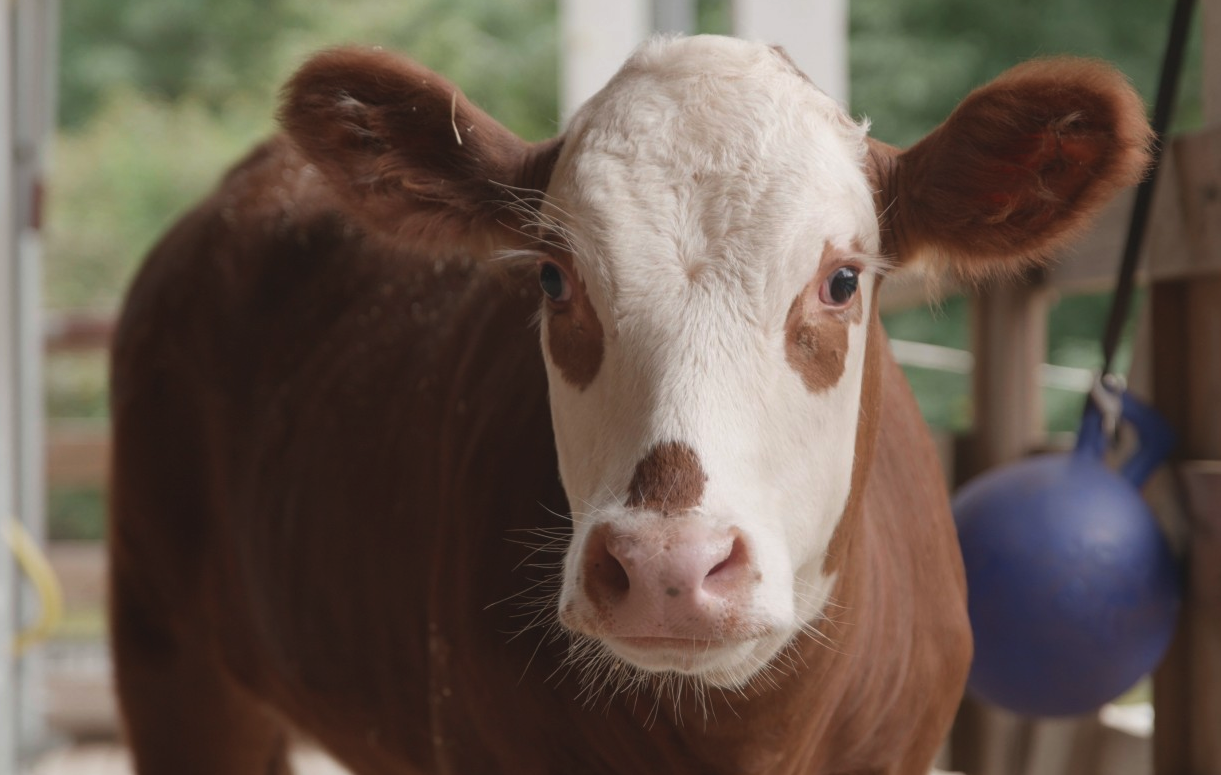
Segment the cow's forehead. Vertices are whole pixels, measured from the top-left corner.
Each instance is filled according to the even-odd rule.
[[[698,37],[652,41],[642,46],[605,88],[585,105],[572,120],[543,213],[563,225],[598,306],[614,315],[623,299],[651,305],[655,297],[683,290],[700,281],[733,288],[755,309],[787,307],[794,292],[807,282],[826,244],[862,246],[867,251],[876,245],[876,218],[863,167],[866,127],[851,121],[833,100],[813,86],[780,51],[766,45],[725,38]]]
[[[843,142],[863,148],[866,127],[853,122],[836,102],[812,84],[780,49],[759,43],[712,36],[653,40],[641,46],[604,88],[580,109],[571,121],[569,137],[581,138],[588,131],[596,131],[606,145],[622,144],[621,151],[649,160],[649,153],[667,160],[683,158],[683,148],[690,149],[685,159],[692,168],[710,172],[737,169],[744,155],[775,149],[775,141],[821,126],[840,135]]]

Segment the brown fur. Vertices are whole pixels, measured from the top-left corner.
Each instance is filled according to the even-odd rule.
[[[846,367],[849,339],[849,325],[861,322],[863,310],[860,294],[856,294],[844,309],[826,309],[820,300],[820,292],[828,274],[841,266],[835,259],[838,251],[829,244],[823,250],[820,273],[794,298],[786,317],[785,328],[785,349],[787,362],[801,377],[807,389],[812,393],[824,392],[837,385]]]
[[[546,312],[548,323],[547,346],[553,362],[568,383],[583,391],[593,380],[600,369],[604,353],[604,331],[589,297],[584,282],[578,278],[570,255],[559,255],[553,248],[550,252],[556,261],[562,264],[573,283],[572,298],[562,304],[548,303]]]
[[[559,150],[558,139],[528,146],[468,101],[454,84],[411,61],[384,51],[342,48],[313,57],[285,86],[280,121],[338,193],[352,203],[351,212],[373,231],[394,235],[406,243],[435,252],[485,254],[494,244],[519,237],[515,218],[505,211],[533,190],[544,189]]]
[[[496,275],[478,258],[497,245],[514,245],[531,219],[486,181],[541,189],[555,146],[522,144],[458,97],[459,147],[450,127],[451,88],[433,74],[385,53],[326,54],[293,79],[284,116],[295,143],[276,137],[237,166],[212,196],[180,221],[151,253],[126,299],[113,354],[114,456],[110,529],[112,638],[120,703],[140,775],[285,773],[289,730],[312,736],[357,774],[477,773],[923,775],[956,707],[970,656],[962,567],[933,446],[873,313],[863,393],[850,501],[826,562],[837,574],[834,609],[819,638],[800,634],[767,680],[741,694],[660,702],[628,695],[582,704],[578,678],[563,671],[564,643],[522,628],[519,605],[495,603],[532,585],[527,550],[510,539],[531,530],[566,530],[542,359],[531,321],[541,302],[534,278]],[[954,192],[929,197],[905,186],[966,162],[944,151],[963,122],[951,120],[912,165],[920,174],[879,177],[904,210],[896,234],[901,250],[944,242],[962,252],[973,237],[966,222],[952,221],[944,240],[916,216],[935,218]],[[1008,205],[1044,245],[1078,225],[1096,186],[1051,174],[1051,189],[1071,204],[1062,216],[1042,217]],[[1077,150],[1067,145],[1019,145],[1018,166],[1119,157]],[[672,475],[642,464],[640,499],[676,507],[661,491]],[[674,486],[690,502],[700,479],[689,464]],[[1102,171],[1112,186],[1127,175]]]
[[[970,94],[941,126],[906,152],[871,140],[870,167],[879,210],[886,216],[883,226],[884,250],[905,262],[921,255],[969,282],[1043,262],[1072,239],[1116,192],[1139,181],[1147,170],[1152,136],[1140,98],[1123,75],[1102,62],[1065,58],[1032,61],[1015,67]]]
[[[864,495],[868,491],[867,478],[871,471],[879,429],[880,413],[877,409],[883,401],[881,380],[884,367],[883,353],[889,351],[887,338],[879,315],[871,316],[866,346],[851,485],[848,501],[828,547],[822,570],[827,575],[839,573],[849,553],[849,543],[858,532],[864,506]],[[877,309],[877,300],[881,285],[880,281],[874,288],[871,309]]]
[[[630,508],[658,511],[667,516],[697,507],[701,502],[707,477],[697,453],[685,444],[670,441],[654,445],[636,467],[628,489],[629,495],[626,505]]]

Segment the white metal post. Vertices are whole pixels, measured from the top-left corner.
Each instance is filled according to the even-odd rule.
[[[13,225],[12,186],[13,131],[12,6],[5,4],[0,10],[0,521],[7,520],[15,505],[15,479],[16,433],[13,420],[15,312],[10,302],[15,297],[15,238]],[[17,723],[19,704],[16,690],[12,646],[16,625],[14,564],[8,548],[0,540],[0,775],[16,773]]]
[[[13,307],[15,318],[14,410],[16,439],[15,511],[29,535],[42,542],[46,535],[45,500],[44,403],[42,387],[43,325],[42,319],[41,202],[50,139],[55,125],[58,8],[55,0],[16,0],[14,81],[16,109],[13,128],[15,155],[13,174],[15,214],[15,279]],[[43,662],[39,651],[27,652],[17,664],[16,693],[20,706],[19,751],[33,751],[44,744],[46,734],[43,709]],[[17,596],[18,621],[33,621],[39,613],[32,588]]]
[[[561,0],[559,8],[561,36],[560,67],[561,90],[560,101],[561,118],[564,123],[581,104],[605,85],[635,48],[651,32],[652,8],[648,0],[620,0],[614,3],[603,0]]]
[[[697,32],[696,0],[653,0],[653,29],[660,33],[675,33],[691,35]]]
[[[777,44],[784,47],[800,68],[823,90],[842,104],[847,105],[848,95],[847,38],[848,29],[847,0],[733,0],[733,28],[735,36]]]

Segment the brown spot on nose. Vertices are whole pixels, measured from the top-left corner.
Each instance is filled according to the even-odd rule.
[[[826,271],[837,269],[836,249],[828,244],[823,253],[818,274],[792,301],[785,323],[785,349],[787,362],[798,374],[809,391],[813,393],[823,392],[835,386],[843,374],[846,366],[850,325],[861,321],[863,316],[862,294],[857,292],[847,307],[840,309],[828,309],[820,300],[820,290],[827,276]]]
[[[668,441],[656,444],[637,465],[630,484],[627,504],[628,508],[642,508],[658,511],[665,515],[687,510],[698,506],[702,498],[707,477],[697,454],[690,446],[679,442]]]

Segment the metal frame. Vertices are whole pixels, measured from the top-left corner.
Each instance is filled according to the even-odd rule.
[[[4,192],[0,209],[0,520],[6,520],[15,508],[16,472],[14,462],[16,453],[13,398],[14,350],[16,321],[10,301],[15,298],[15,250],[14,209],[9,204],[13,187],[13,85],[12,22],[16,14],[12,5],[0,10],[0,191]],[[17,625],[14,564],[11,555],[0,541],[0,773],[16,772],[17,724],[19,699],[15,690],[16,676],[11,650],[13,637]]]
[[[56,51],[58,8],[56,0],[10,0],[0,15],[0,191],[4,192],[0,214],[0,521],[18,518],[28,533],[41,541],[45,535],[43,427],[40,213],[41,183],[54,124]],[[0,774],[15,772],[20,755],[38,749],[47,737],[42,719],[42,665],[37,653],[14,659],[11,639],[22,623],[35,617],[37,604],[31,592],[21,586],[10,551],[0,551],[0,718]]]
[[[16,314],[15,375],[16,485],[16,513],[28,533],[43,543],[46,535],[43,362],[41,200],[50,144],[55,125],[57,49],[59,19],[57,0],[16,0],[15,39],[15,110],[14,131],[15,151],[13,200],[16,209],[15,298],[12,308]],[[17,663],[16,695],[20,704],[18,737],[20,753],[31,753],[44,745],[48,734],[44,721],[44,664],[40,650],[33,650]],[[16,608],[20,622],[32,622],[40,613],[33,589],[26,585],[17,597]]]

